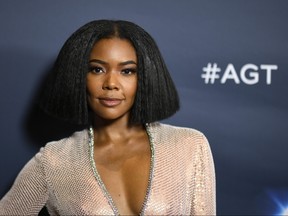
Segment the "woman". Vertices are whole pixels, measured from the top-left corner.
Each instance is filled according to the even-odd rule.
[[[162,124],[157,122],[174,114],[179,108],[178,95],[156,44],[149,34],[133,23],[126,21],[99,20],[88,23],[76,31],[66,42],[60,52],[54,67],[54,75],[50,78],[40,104],[44,110],[52,115],[72,123],[88,125],[86,129],[75,133],[71,136],[62,140],[48,143],[38,154],[28,162],[18,176],[12,188],[0,201],[0,215],[29,215],[38,213],[44,205],[51,215],[164,215],[215,215],[215,182],[213,161],[208,142],[202,133],[193,129],[183,128]]]

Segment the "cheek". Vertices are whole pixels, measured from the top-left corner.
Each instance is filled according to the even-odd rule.
[[[129,87],[131,91],[133,90],[136,91],[138,86],[138,79],[136,75],[134,78],[133,76],[133,78],[129,80],[130,81],[126,83],[126,86],[130,86]]]
[[[99,91],[99,84],[96,84],[98,83],[94,80],[92,81],[88,79],[87,80],[86,86],[87,94],[91,96],[96,95],[97,95],[97,94]]]
[[[137,79],[135,82],[129,83],[131,84],[126,86],[128,87],[126,88],[128,91],[130,96],[134,98],[136,96],[137,88]]]

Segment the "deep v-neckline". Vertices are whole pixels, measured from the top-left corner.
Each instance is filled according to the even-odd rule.
[[[89,156],[90,164],[92,168],[93,174],[97,181],[97,182],[101,189],[109,204],[112,209],[113,213],[116,215],[120,215],[119,211],[113,200],[111,195],[108,191],[105,185],[100,176],[99,172],[97,171],[96,164],[94,158],[94,135],[93,128],[94,127],[90,126],[88,132],[89,138],[88,136],[89,152]],[[152,181],[154,170],[154,142],[153,137],[151,133],[151,129],[149,124],[146,124],[145,127],[149,140],[151,154],[150,161],[149,176],[148,183],[144,200],[142,204],[141,209],[138,215],[144,215],[151,189]]]

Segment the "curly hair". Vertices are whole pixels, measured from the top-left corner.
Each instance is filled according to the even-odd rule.
[[[135,49],[137,57],[137,69],[138,85],[135,101],[130,113],[130,123],[149,123],[167,118],[173,115],[179,108],[179,99],[177,91],[155,41],[145,30],[132,22],[120,20],[97,20],[88,23],[81,27],[72,34],[64,44],[60,51],[52,70],[52,73],[47,82],[40,100],[40,107],[49,114],[66,121],[80,125],[84,125],[89,124],[89,108],[87,103],[86,86],[86,77],[89,70],[89,56],[95,43],[101,39],[118,38],[127,40],[132,44]]]

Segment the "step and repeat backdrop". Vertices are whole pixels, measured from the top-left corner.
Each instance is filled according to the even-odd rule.
[[[143,1],[127,0],[123,1],[97,0],[75,1],[77,0],[47,1],[32,0],[22,1],[1,0],[0,5],[0,94],[1,101],[0,114],[1,149],[0,154],[0,198],[8,191],[18,173],[25,164],[46,142],[59,139],[75,130],[75,126],[69,126],[45,115],[37,106],[35,101],[47,74],[61,47],[70,34],[83,24],[96,19],[124,19],[137,23],[149,32],[157,42],[180,94],[181,108],[179,112],[163,122],[175,125],[195,128],[205,133],[209,140],[214,158],[217,182],[217,215],[288,215],[288,41],[288,1],[242,1],[238,0],[232,1],[177,1],[173,0]]]

